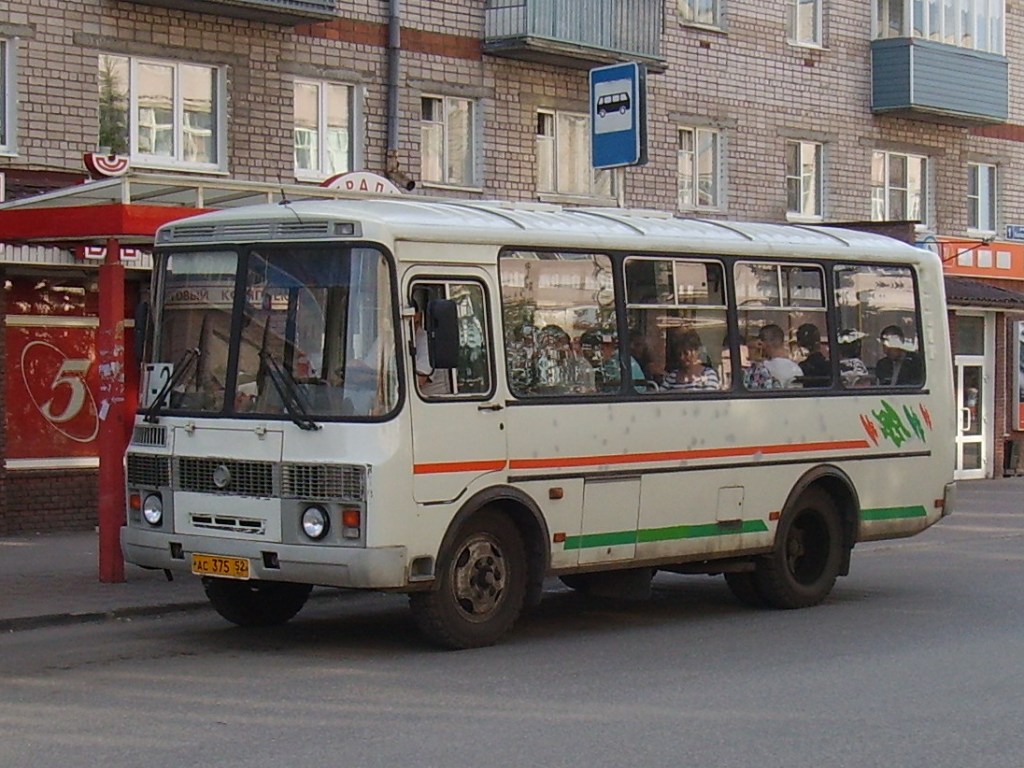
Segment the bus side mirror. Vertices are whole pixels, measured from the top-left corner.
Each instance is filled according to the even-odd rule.
[[[429,358],[431,366],[438,369],[450,369],[458,366],[459,334],[456,303],[450,300],[434,299],[428,304],[425,328],[427,334]]]

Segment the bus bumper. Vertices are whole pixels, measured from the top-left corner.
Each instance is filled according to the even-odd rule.
[[[332,546],[298,545],[170,534],[124,526],[121,530],[121,545],[125,561],[147,568],[191,572],[191,554],[197,553],[249,559],[251,578],[257,580],[278,581],[348,588],[389,589],[407,587],[407,552],[405,547],[351,548]]]

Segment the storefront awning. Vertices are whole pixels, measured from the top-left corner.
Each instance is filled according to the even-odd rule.
[[[341,190],[319,186],[239,181],[216,177],[194,177],[150,174],[129,174],[121,177],[86,182],[70,187],[0,204],[0,243],[61,246],[80,245],[104,245],[108,239],[115,238],[125,246],[151,244],[157,228],[163,224],[213,209],[313,198],[330,198],[346,196]]]
[[[945,276],[945,284],[947,304],[951,306],[989,308],[1007,311],[1024,311],[1024,293],[1014,291],[965,278]]]

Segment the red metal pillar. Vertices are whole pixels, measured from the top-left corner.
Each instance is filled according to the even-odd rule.
[[[124,561],[120,546],[120,529],[125,519],[125,494],[123,464],[126,431],[125,384],[125,270],[120,260],[120,244],[116,238],[107,240],[105,259],[99,270],[99,329],[97,340],[99,371],[99,486],[98,490],[99,554],[99,581],[106,583],[124,583]]]

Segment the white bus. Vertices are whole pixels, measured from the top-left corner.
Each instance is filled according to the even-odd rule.
[[[313,585],[408,592],[416,623],[429,640],[452,649],[494,644],[523,611],[540,600],[546,577],[596,595],[644,595],[655,572],[723,574],[735,596],[749,604],[791,609],[818,604],[847,572],[855,543],[918,534],[952,510],[955,412],[942,273],[937,256],[887,238],[847,229],[691,220],[645,211],[386,197],[281,204],[211,213],[166,225],[157,235],[147,386],[126,458],[128,509],[121,542],[128,562],[200,575],[214,609],[239,626],[286,622],[302,608]]]

